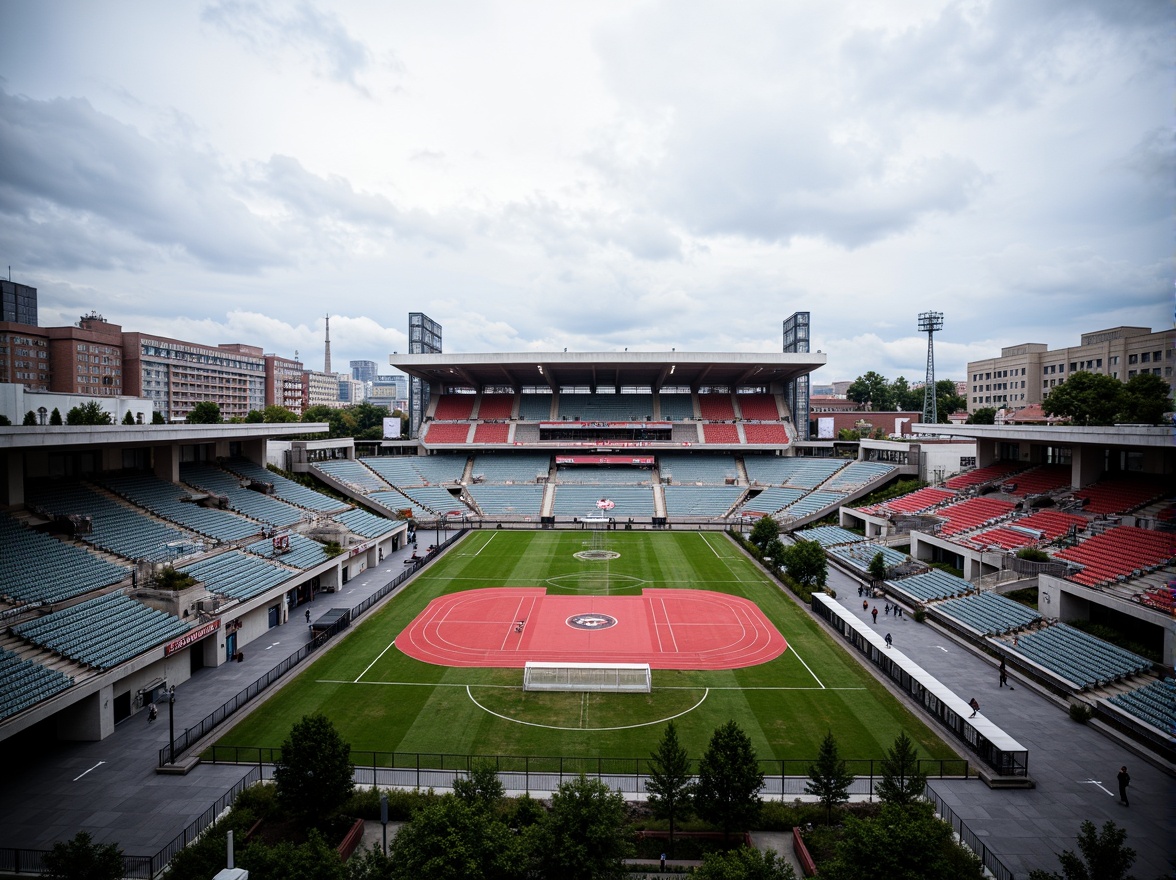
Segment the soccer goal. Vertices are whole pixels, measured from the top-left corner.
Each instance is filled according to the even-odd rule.
[[[649,693],[651,689],[651,675],[649,664],[564,663],[526,662],[524,676],[524,691],[531,691]]]

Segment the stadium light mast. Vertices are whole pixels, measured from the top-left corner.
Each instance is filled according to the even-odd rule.
[[[923,312],[918,315],[918,328],[920,332],[926,332],[928,337],[927,357],[923,412],[922,417],[924,423],[935,424],[938,420],[935,379],[933,334],[943,328],[943,312]]]

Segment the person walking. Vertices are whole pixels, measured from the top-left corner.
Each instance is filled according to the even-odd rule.
[[[876,624],[878,614],[878,610],[876,606],[874,606],[871,611],[874,623]]]
[[[892,637],[890,633],[886,633],[885,638],[886,648],[889,649],[892,647]]]
[[[977,699],[974,697],[969,701],[969,705],[973,710],[969,718],[972,718],[976,716],[979,710],[980,706]]]
[[[310,609],[306,609],[305,614],[305,618],[308,625],[310,622],[311,617],[311,613]]]
[[[889,616],[891,608],[890,604],[888,603],[887,602],[884,606],[884,614],[885,616]]]
[[[863,611],[867,611],[869,607],[869,603],[867,599],[863,599]]]
[[[1121,803],[1126,806],[1129,806],[1127,794],[1127,789],[1130,782],[1130,778],[1126,766],[1122,766],[1117,776],[1117,778]]]
[[[1008,682],[1006,660],[1003,656],[1000,661],[999,672],[999,686],[1002,688],[1006,686]]]
[[[660,859],[660,872],[664,873],[666,866],[666,852],[662,852]]]
[[[149,725],[155,722],[158,716],[158,711],[155,703],[153,702],[149,704],[148,713],[148,721]]]

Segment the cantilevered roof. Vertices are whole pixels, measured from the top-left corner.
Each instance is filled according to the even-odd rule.
[[[395,354],[389,357],[389,365],[433,385],[457,385],[481,388],[490,385],[520,387],[548,385],[554,388],[576,386],[595,388],[602,387],[649,386],[656,390],[666,386],[740,386],[785,383],[825,365],[826,355],[818,353],[596,352],[535,353]]]

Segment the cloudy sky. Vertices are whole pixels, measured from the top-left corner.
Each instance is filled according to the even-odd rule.
[[[920,310],[945,312],[936,350],[939,377],[963,378],[966,362],[1023,341],[1076,345],[1079,333],[1121,324],[1171,327],[1174,152],[1171,123],[1173,6],[1161,0],[768,0],[764,2],[322,2],[68,2],[9,0],[0,5],[0,254],[15,280],[39,287],[41,325],[69,324],[91,308],[124,327],[209,343],[245,341],[322,368],[323,315],[330,313],[334,367],[406,350],[407,312],[420,309],[443,324],[446,351],[621,350],[780,351],[782,320],[797,309],[812,312],[813,347],[829,354],[817,382],[854,377],[869,369],[921,378],[927,341],[915,331]]]

